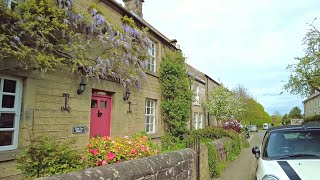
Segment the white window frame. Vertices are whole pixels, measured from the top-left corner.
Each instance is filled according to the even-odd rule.
[[[19,128],[20,122],[21,101],[22,93],[22,80],[18,78],[16,78],[0,74],[1,81],[0,84],[0,111],[1,113],[5,112],[10,113],[15,113],[14,127],[12,128],[0,128],[0,131],[13,131],[13,140],[12,145],[4,146],[0,146],[0,151],[12,150],[17,149],[18,145]],[[2,95],[14,95],[15,97],[14,104],[14,108],[2,108]],[[12,80],[16,81],[16,91],[15,93],[11,93],[3,92],[4,80],[5,79]]]
[[[149,56],[150,54],[150,58],[147,62],[147,69],[152,72],[156,72],[156,63],[157,65],[156,61],[157,63],[156,56],[156,43],[152,41],[151,40],[151,44],[148,50]]]
[[[203,127],[203,117],[202,113],[199,113],[199,118],[198,116],[199,122],[198,120],[199,125],[198,123],[198,129],[202,129]]]
[[[198,112],[194,112],[193,116],[194,126],[195,130],[199,129],[198,128],[198,115],[199,113]]]
[[[200,89],[197,85],[194,91],[194,96],[195,94],[194,101],[193,103],[196,105],[199,105],[200,103]]]
[[[193,117],[193,121],[195,130],[202,129],[203,127],[203,114],[198,112],[194,112]]]
[[[17,1],[13,0],[6,0],[7,9],[8,7],[11,11],[12,9],[12,5],[17,5],[18,4]]]
[[[155,129],[156,127],[156,100],[150,99],[146,99],[145,102],[145,130],[147,133],[148,134],[153,134],[157,131]],[[150,131],[150,127],[148,132],[147,130],[147,126],[152,126],[153,131]],[[150,119],[148,120],[152,119],[152,122],[147,123],[147,118],[149,117]],[[150,109],[150,113],[146,113],[148,112],[147,109]],[[150,105],[148,107],[148,103],[149,101]]]

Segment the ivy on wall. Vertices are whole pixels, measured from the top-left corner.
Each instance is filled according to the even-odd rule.
[[[190,83],[185,67],[185,59],[181,51],[168,51],[163,58],[160,67],[160,82],[162,93],[162,99],[161,104],[162,116],[164,120],[165,124],[165,129],[167,133],[176,137],[180,137],[186,132],[187,128],[187,123],[190,117],[190,113],[193,97],[192,93],[190,89]]]
[[[112,78],[120,82],[123,87],[129,86],[140,87],[146,76],[144,71],[149,57],[148,52],[151,42],[147,35],[147,29],[137,27],[131,18],[123,17],[123,27],[115,27],[108,22],[96,5],[92,5],[84,11],[77,10],[72,8],[72,0],[27,0],[19,4],[15,11],[9,10],[4,3],[0,3],[0,61],[5,60],[17,60],[22,67],[32,69],[39,69],[43,71],[53,70],[61,66],[66,66],[73,72],[77,71],[81,68],[83,76],[94,78]]]

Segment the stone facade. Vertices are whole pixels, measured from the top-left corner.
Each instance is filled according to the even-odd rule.
[[[180,151],[171,152],[154,156],[142,158],[125,162],[94,168],[87,169],[80,172],[75,172],[53,177],[39,178],[39,180],[56,180],[54,179],[67,180],[86,179],[90,180],[99,179],[122,180],[195,180],[195,162],[196,154],[193,150],[189,149],[185,149]]]
[[[200,129],[206,126],[207,124],[206,118],[205,111],[202,105],[202,103],[206,100],[205,91],[206,85],[205,78],[204,74],[193,67],[187,64],[186,63],[186,68],[189,76],[190,82],[190,88],[193,93],[193,97],[194,99],[192,104],[190,120],[189,127],[191,129]]]
[[[304,105],[304,116],[307,117],[316,115],[320,115],[320,93],[318,92],[314,92],[313,94],[309,96],[306,100],[303,101]]]
[[[190,119],[188,126],[191,129],[199,129],[209,125],[213,125],[216,124],[213,117],[210,117],[209,113],[206,111],[202,104],[204,102],[209,98],[209,93],[215,88],[220,85],[220,84],[215,81],[207,75],[188,64],[186,64],[186,69],[188,73],[190,80],[191,87],[190,87],[194,95],[194,101],[192,105]]]
[[[30,135],[39,136],[47,135],[55,137],[63,141],[69,139],[76,139],[77,144],[73,144],[73,148],[82,148],[88,143],[90,130],[91,108],[91,99],[93,94],[98,92],[103,93],[111,97],[112,106],[111,113],[110,135],[112,138],[122,136],[135,134],[145,130],[145,104],[147,99],[154,101],[154,125],[154,131],[149,135],[158,142],[163,133],[163,127],[160,110],[161,97],[159,79],[159,71],[160,63],[164,49],[176,49],[167,38],[155,31],[153,27],[134,16],[132,17],[138,25],[149,27],[150,38],[156,45],[156,68],[155,72],[147,72],[147,79],[144,83],[142,89],[131,89],[130,101],[131,103],[130,107],[131,113],[128,113],[129,107],[128,102],[123,100],[124,92],[123,88],[117,82],[106,80],[102,80],[84,79],[87,84],[84,93],[79,95],[76,92],[82,79],[77,75],[62,69],[51,71],[45,73],[17,68],[14,64],[1,61],[0,75],[0,79],[9,78],[14,78],[22,84],[21,89],[21,99],[14,105],[20,108],[18,126],[16,132],[18,139],[15,143],[16,148],[5,150],[0,149],[0,172],[8,172],[6,173],[0,173],[0,179],[17,179],[19,174],[16,170],[14,164],[15,155],[24,147],[28,144]],[[132,16],[126,9],[114,1],[82,0],[74,1],[74,8],[84,10],[93,3],[97,3],[104,16],[115,26],[121,26],[122,23],[121,18],[126,15]],[[70,94],[67,105],[71,108],[70,112],[60,110],[65,103],[65,98],[61,95],[64,93]],[[84,127],[84,133],[75,134],[72,130],[75,126]]]

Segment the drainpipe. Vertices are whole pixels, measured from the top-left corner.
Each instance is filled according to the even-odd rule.
[[[207,75],[205,75],[206,77],[206,81],[207,79],[206,84],[206,99],[208,102],[209,98],[209,90],[208,86],[209,82],[209,79]],[[206,108],[205,111],[207,119],[208,126],[210,126],[210,116]]]
[[[193,129],[192,124],[192,122],[193,118],[192,120],[193,115],[192,117],[193,113],[193,100],[190,108],[191,109],[190,114],[190,119],[189,117],[190,123],[190,130],[192,130]],[[192,81],[189,75],[190,86],[190,90],[192,93]]]

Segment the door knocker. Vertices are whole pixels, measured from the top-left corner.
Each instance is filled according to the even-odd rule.
[[[99,109],[98,112],[98,117],[101,117],[102,115],[102,111],[101,113]]]

